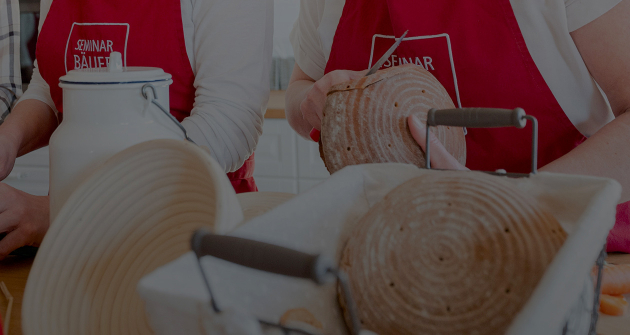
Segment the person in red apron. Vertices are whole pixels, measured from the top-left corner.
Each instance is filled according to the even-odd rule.
[[[181,7],[180,0],[171,0],[134,2],[135,10],[126,5],[126,10],[120,10],[122,2],[107,0],[85,2],[73,0],[54,0],[41,31],[37,48],[37,56],[39,71],[49,86],[52,98],[59,113],[63,113],[62,89],[58,86],[59,78],[67,73],[67,69],[102,67],[107,66],[107,57],[111,51],[118,51],[122,53],[127,66],[140,66],[159,67],[173,76],[173,83],[170,87],[170,111],[180,122],[190,115],[195,101],[196,90],[194,86],[195,76],[187,55],[182,24]],[[258,191],[253,178],[254,164],[253,153],[238,171],[227,174],[237,193]]]
[[[625,18],[630,14],[630,1],[624,1],[596,20],[574,32],[572,36],[586,65],[607,95],[617,118],[588,138],[578,131],[558,102],[532,57],[514,12],[513,3],[508,0],[447,1],[399,0],[346,0],[339,19],[323,76],[315,80],[300,68],[298,59],[287,94],[287,114],[292,127],[305,137],[316,135],[319,128],[326,94],[332,85],[364,76],[367,69],[382,56],[398,37],[408,30],[407,36],[384,67],[413,63],[431,72],[443,84],[458,107],[522,108],[539,120],[539,167],[544,171],[604,176],[618,180],[624,188],[623,201],[630,201],[630,179],[626,171],[630,169],[630,152],[625,148],[630,140],[630,113],[625,113],[630,107],[630,85],[625,84],[630,76],[630,50],[626,42],[630,25]],[[467,129],[467,167],[462,166],[439,145],[432,153],[432,165],[437,168],[492,171],[504,169],[510,172],[530,172],[531,132],[505,128],[488,129]],[[630,252],[630,207],[627,202],[618,206],[617,224],[609,239],[608,250]],[[418,119],[410,118],[408,124],[417,142],[424,149],[425,127]],[[296,46],[296,54],[309,48],[305,45]],[[335,9],[324,8],[322,16]],[[321,26],[329,19],[322,19]],[[319,26],[318,32],[327,27]]]
[[[237,193],[258,191],[253,177],[254,165],[253,152],[262,128],[263,114],[269,95],[269,80],[271,61],[273,2],[269,0],[260,1],[242,0],[139,0],[130,2],[119,0],[42,0],[42,21],[37,48],[37,70],[28,90],[0,130],[0,178],[6,177],[12,168],[15,157],[46,145],[51,134],[63,118],[62,90],[58,85],[60,77],[73,69],[107,67],[109,53],[116,51],[122,54],[125,66],[158,67],[172,75],[173,83],[170,87],[170,111],[182,124],[197,144],[207,146],[214,157],[226,171],[228,177]],[[4,258],[9,252],[23,245],[38,245],[48,228],[47,197],[34,197],[0,183],[0,201],[9,198],[18,200],[1,205],[12,209],[8,211],[0,207],[0,231],[9,233],[0,243],[0,259]]]

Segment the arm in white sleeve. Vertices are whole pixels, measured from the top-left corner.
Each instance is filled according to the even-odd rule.
[[[182,122],[192,139],[199,145],[207,146],[215,158],[226,172],[236,171],[254,151],[262,130],[263,118],[269,96],[273,30],[273,0],[195,0],[193,4],[193,22],[195,26],[194,43],[196,77],[194,83],[196,91],[195,103],[191,115]]]
[[[295,61],[305,74],[313,79],[318,80],[325,75],[326,59],[318,30],[320,24],[324,13],[325,0],[300,0],[300,10],[299,15],[290,34],[290,38],[294,53]]]
[[[55,105],[50,92],[50,88],[48,84],[41,75],[38,70],[37,64],[37,60],[35,60],[34,65],[33,74],[27,90],[26,91],[19,100],[18,103],[25,100],[32,99],[41,101],[48,105],[55,113],[55,115],[59,115]]]
[[[621,2],[623,0],[564,0],[565,2],[567,17],[567,22],[570,33],[582,27],[596,19],[607,12]]]

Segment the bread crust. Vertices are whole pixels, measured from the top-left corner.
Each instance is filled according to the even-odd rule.
[[[445,171],[426,174],[409,181],[395,189],[369,211],[356,226],[343,252],[340,266],[349,276],[351,289],[363,327],[380,334],[503,334],[529,298],[566,238],[566,234],[554,217],[540,208],[535,199],[519,191],[503,177],[490,176],[481,172]],[[346,304],[340,294],[342,308]]]
[[[323,325],[308,309],[304,308],[295,308],[286,311],[280,318],[280,324],[284,326],[290,326],[295,324],[300,325],[300,324],[309,326],[314,328],[318,330],[323,330]]]
[[[407,117],[412,114],[417,114],[422,121],[426,123],[426,115],[431,108],[450,109],[455,107],[448,93],[434,76],[419,66],[410,64],[379,71],[374,75],[336,85],[329,91],[323,115],[320,148],[321,155],[329,172],[333,173],[348,165],[373,163],[396,162],[413,164],[422,168],[425,164],[425,155],[412,136],[407,124]],[[461,164],[465,165],[466,157],[466,146],[463,128],[440,126],[431,129],[443,145]]]

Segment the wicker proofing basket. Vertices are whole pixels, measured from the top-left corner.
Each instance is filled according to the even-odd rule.
[[[133,146],[113,156],[80,185],[68,200],[51,226],[37,254],[27,283],[22,306],[22,323],[24,334],[68,335],[79,334],[152,334],[141,299],[135,291],[138,280],[148,273],[187,252],[191,233],[202,227],[218,233],[230,231],[244,218],[235,193],[223,170],[207,152],[191,143],[174,140],[153,140]]]

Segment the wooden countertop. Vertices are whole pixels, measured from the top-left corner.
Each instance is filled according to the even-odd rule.
[[[21,316],[22,300],[27,279],[34,258],[27,258],[11,256],[0,262],[0,282],[4,282],[9,292],[13,298],[13,303],[9,325],[9,331],[7,335],[21,335]],[[4,323],[6,323],[5,317],[7,306],[7,301],[2,293],[0,293],[0,314]]]
[[[285,119],[285,91],[271,91],[267,109],[265,116],[265,118],[272,119]]]
[[[8,335],[21,335],[21,303],[27,279],[33,259],[27,258],[10,257],[0,263],[0,282],[4,282],[14,299]],[[601,335],[611,335],[630,334],[630,313],[626,313],[624,317],[613,317],[604,315],[600,315],[597,331]],[[607,260],[608,262],[618,264],[630,264],[630,254],[610,254]],[[4,318],[7,306],[6,298],[0,297],[0,314]]]

